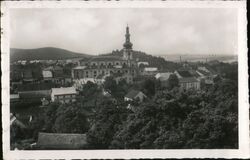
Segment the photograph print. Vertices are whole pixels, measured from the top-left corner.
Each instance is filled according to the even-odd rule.
[[[10,75],[9,82],[10,94],[9,98],[10,104],[10,150],[85,150],[148,149],[239,149],[238,97],[238,24],[238,8],[13,8],[9,10],[10,22],[10,54],[9,58]]]

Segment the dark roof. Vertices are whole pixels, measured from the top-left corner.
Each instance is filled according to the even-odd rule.
[[[55,87],[55,84],[51,83],[40,83],[38,84],[19,84],[17,85],[17,89],[19,92],[22,91],[28,91],[43,90],[49,90],[54,87]]]
[[[50,96],[45,94],[44,94],[34,91],[30,92],[20,92],[19,95],[20,99],[37,99],[46,98],[50,98]]]
[[[135,99],[135,96],[141,91],[136,90],[132,90],[126,94],[125,97],[133,99],[134,97]]]
[[[43,149],[79,149],[83,148],[87,145],[87,141],[86,134],[74,134],[56,133],[46,133],[40,132],[38,135],[38,139],[37,144],[38,148]]]
[[[178,70],[177,72],[179,73],[181,77],[192,77],[192,76],[189,71],[185,70]]]
[[[195,70],[191,70],[189,71],[192,76],[196,77],[200,77],[200,76]]]
[[[199,72],[205,76],[209,76],[211,74],[207,72],[202,70],[198,70],[198,72]]]
[[[185,83],[198,82],[198,80],[193,77],[189,77],[187,78],[179,78],[179,83]]]

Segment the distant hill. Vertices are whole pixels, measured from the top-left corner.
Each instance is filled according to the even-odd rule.
[[[91,55],[84,54],[80,53],[73,52],[66,50],[57,48],[49,47],[45,47],[47,48],[29,49],[23,49],[11,48],[10,51],[10,61],[12,62],[20,60],[59,60],[75,58],[82,58],[91,57]]]

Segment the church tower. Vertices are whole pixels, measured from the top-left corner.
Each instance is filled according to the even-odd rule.
[[[127,25],[126,30],[125,39],[125,43],[123,45],[123,59],[128,60],[132,60],[133,56],[132,58],[132,47],[133,45],[130,41],[130,37],[129,28]]]

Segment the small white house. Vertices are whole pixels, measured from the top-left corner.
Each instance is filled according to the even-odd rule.
[[[132,90],[126,94],[124,98],[124,101],[130,101],[137,100],[137,99],[141,102],[147,97],[143,92],[135,90]]]
[[[156,74],[158,70],[158,68],[156,67],[145,67],[143,71],[143,75],[147,75],[151,76]]]
[[[52,71],[48,70],[43,70],[42,73],[44,80],[52,79],[53,77]]]
[[[52,88],[51,93],[51,101],[54,102],[56,101],[62,103],[67,103],[74,102],[76,101],[76,97],[77,93],[75,88],[73,87],[63,87],[59,88]]]

